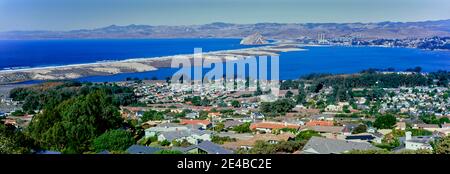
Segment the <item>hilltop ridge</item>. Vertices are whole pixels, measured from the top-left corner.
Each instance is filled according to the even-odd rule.
[[[125,26],[111,25],[106,27],[91,29],[83,29],[67,31],[18,31],[0,32],[0,39],[55,39],[78,38],[243,38],[257,32],[269,39],[294,39],[306,37],[316,39],[320,33],[329,38],[346,37],[357,37],[363,39],[379,39],[383,38],[392,39],[419,38],[424,38],[436,36],[442,36],[440,37],[450,36],[450,20],[439,20],[437,21],[407,22],[390,22],[368,23],[267,23],[245,24],[237,24],[218,22],[201,25],[159,26],[143,25],[138,25],[134,24]]]

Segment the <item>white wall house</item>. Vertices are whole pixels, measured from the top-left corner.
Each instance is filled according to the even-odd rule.
[[[427,137],[416,137],[412,138],[411,133],[412,132],[406,132],[405,143],[405,149],[412,150],[425,149],[432,150],[432,146],[429,143],[430,140],[431,142],[431,138]]]

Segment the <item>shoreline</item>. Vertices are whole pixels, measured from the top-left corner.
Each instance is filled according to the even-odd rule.
[[[101,61],[89,63],[85,63],[53,66],[35,67],[20,69],[16,69],[0,70],[0,84],[10,84],[24,82],[34,80],[56,80],[75,79],[90,76],[115,75],[115,74],[154,71],[158,70],[160,68],[170,67],[171,60],[176,59],[193,59],[194,53],[189,53],[185,54],[182,54],[166,56],[135,58],[113,61]],[[274,42],[273,44],[257,46],[258,47],[236,49],[232,50],[223,50],[206,52],[202,52],[202,57],[204,60],[219,61],[232,60],[238,57],[257,56],[272,56],[277,55],[281,52],[303,51],[307,50],[300,48],[298,44],[282,42]]]

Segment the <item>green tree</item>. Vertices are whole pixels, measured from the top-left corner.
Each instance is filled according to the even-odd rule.
[[[167,140],[164,140],[160,142],[160,145],[163,146],[168,146],[172,143]]]
[[[289,91],[287,91],[285,95],[285,98],[291,98],[293,96],[293,92]]]
[[[215,135],[214,134],[211,138],[211,142],[218,144],[224,144],[226,142],[235,142],[236,140],[235,138],[231,138],[227,136],[226,137],[222,137]]]
[[[32,138],[44,149],[48,149],[62,151],[66,153],[81,153],[87,151],[91,145],[92,140],[109,129],[116,129],[123,125],[123,120],[120,115],[116,106],[112,104],[112,100],[111,96],[107,95],[104,90],[98,90],[90,93],[66,100],[60,103],[56,100],[48,100],[42,113],[33,117],[28,129]]]
[[[390,129],[396,124],[396,120],[395,116],[388,114],[384,115],[381,115],[376,117],[376,119],[374,123],[374,127],[378,128],[379,129]]]
[[[224,123],[219,123],[215,125],[212,129],[217,132],[221,132],[225,127]]]
[[[13,116],[24,116],[26,113],[24,111],[20,110],[17,110],[13,112],[10,114]]]
[[[275,113],[280,114],[285,113],[290,111],[295,107],[295,103],[290,99],[283,99],[273,102],[262,102],[260,108],[261,112],[268,113]]]
[[[141,122],[146,122],[150,120],[160,120],[164,119],[164,117],[163,113],[153,110],[148,110],[150,111],[145,111],[141,119],[143,121]]]
[[[246,122],[246,123],[240,125],[233,128],[233,132],[234,131],[238,133],[247,133],[251,132],[250,127],[251,122],[250,124],[250,122]]]
[[[367,126],[363,124],[361,124],[359,125],[353,129],[352,133],[355,134],[357,134],[367,132]]]
[[[97,152],[104,151],[102,150],[115,151],[123,151],[127,149],[127,148],[135,143],[134,139],[131,133],[127,131],[123,130],[111,130],[104,133],[98,137],[94,139],[92,145],[92,149]]]
[[[450,136],[447,136],[437,141],[434,146],[434,152],[437,154],[450,154]]]
[[[343,112],[346,113],[350,113],[351,111],[350,112],[349,107],[350,106],[346,105],[344,106],[343,107]]]
[[[6,135],[0,134],[0,154],[20,154],[20,151],[17,147],[16,149],[16,145],[13,139],[5,136]]]
[[[303,131],[299,132],[295,138],[296,141],[308,141],[311,137],[315,136],[320,137],[322,136],[317,132],[313,130],[305,130],[307,131]]]
[[[231,100],[231,105],[235,108],[241,107],[241,105],[239,101],[235,100],[233,100],[232,102]]]
[[[15,127],[11,125],[6,125],[0,124],[0,154],[20,154],[29,153],[31,148],[33,148],[33,141],[32,141],[25,135],[19,130]]]

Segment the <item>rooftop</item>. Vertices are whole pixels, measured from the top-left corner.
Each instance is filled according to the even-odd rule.
[[[300,125],[287,123],[277,122],[260,122],[258,123],[253,123],[250,125],[250,129],[255,130],[257,128],[275,129],[289,128],[296,129],[300,128]]]
[[[307,143],[304,147],[302,151],[302,154],[338,154],[347,152],[353,150],[363,150],[378,149],[369,143],[361,142],[355,142],[343,140],[331,139],[319,137],[312,137]]]

